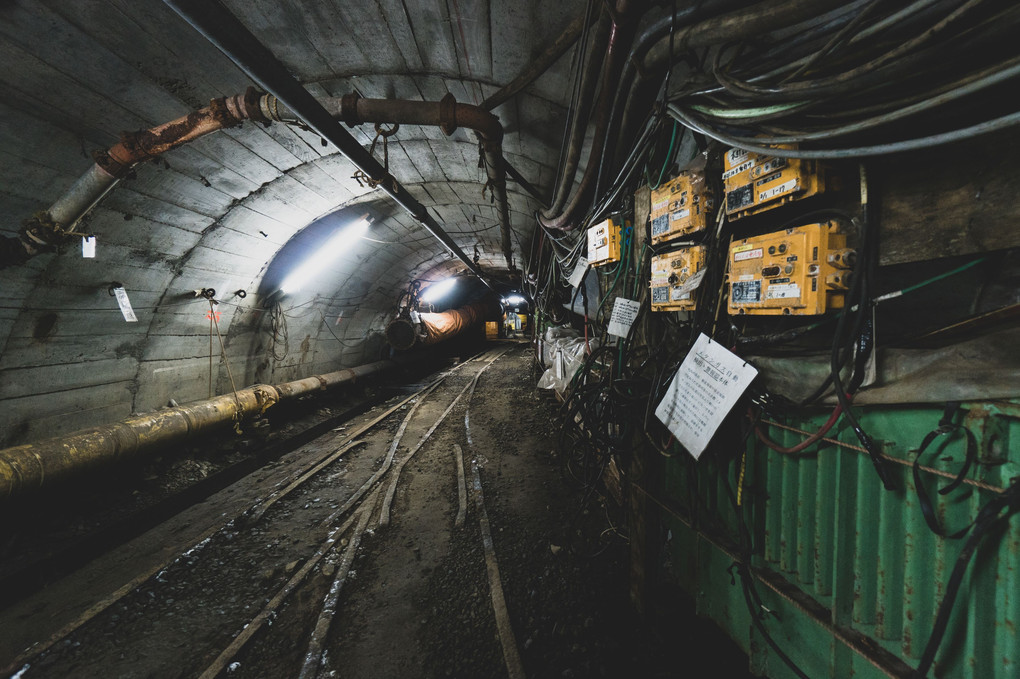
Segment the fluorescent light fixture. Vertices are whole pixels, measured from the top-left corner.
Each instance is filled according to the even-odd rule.
[[[452,290],[456,283],[456,278],[448,278],[431,285],[422,293],[421,300],[428,303],[433,303],[445,296]]]
[[[311,280],[317,276],[354,242],[365,234],[369,226],[369,221],[366,216],[356,222],[340,229],[322,245],[316,249],[314,254],[286,278],[280,288],[280,292],[284,294],[292,294],[300,289]]]
[[[526,303],[527,300],[522,296],[517,294],[511,294],[502,300],[504,304],[509,305],[514,305],[514,306]]]

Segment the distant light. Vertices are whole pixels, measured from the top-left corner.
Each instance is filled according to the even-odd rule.
[[[517,306],[526,303],[527,301],[522,295],[512,294],[502,300],[505,305],[512,305]]]
[[[314,254],[286,278],[279,290],[284,294],[291,294],[301,289],[304,285],[317,276],[341,254],[353,242],[365,234],[369,226],[369,219],[361,218],[356,222],[337,231],[328,241],[318,248]]]
[[[445,296],[453,289],[456,283],[456,278],[447,278],[428,287],[422,294],[420,300],[429,303],[433,303]]]

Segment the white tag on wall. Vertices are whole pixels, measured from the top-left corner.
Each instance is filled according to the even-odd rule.
[[[96,236],[82,237],[82,258],[95,258],[96,254]]]
[[[677,440],[696,459],[702,454],[718,427],[757,374],[757,370],[716,342],[701,334],[675,375],[654,414],[673,433]]]
[[[622,338],[626,338],[638,314],[641,305],[638,301],[617,297],[615,301],[613,310],[608,327],[608,333]]]
[[[137,322],[138,320],[133,310],[126,290],[122,287],[117,287],[113,289],[113,291],[116,298],[125,321],[128,322]]]
[[[571,287],[575,288],[579,287],[589,266],[588,260],[584,257],[580,257],[576,266],[569,278],[569,282]]]

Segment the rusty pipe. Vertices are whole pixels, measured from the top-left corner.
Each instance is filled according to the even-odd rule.
[[[0,498],[10,498],[22,495],[85,471],[224,428],[234,421],[260,414],[273,405],[303,395],[329,389],[398,366],[401,361],[385,360],[273,386],[258,385],[186,406],[180,406],[79,431],[63,436],[0,450]]]
[[[212,100],[209,105],[179,118],[145,130],[122,133],[120,142],[108,149],[92,153],[95,163],[61,196],[47,209],[26,220],[19,232],[18,241],[24,253],[6,262],[0,260],[0,265],[24,261],[34,255],[51,250],[74,236],[84,235],[75,232],[76,225],[87,214],[138,164],[198,138],[221,129],[238,126],[246,119],[268,122],[259,109],[259,93],[250,87],[246,93]]]
[[[387,340],[395,349],[403,351],[409,349],[417,343],[425,345],[432,345],[450,338],[485,320],[489,315],[495,315],[497,309],[492,302],[484,300],[459,308],[440,313],[420,313],[418,323],[407,317],[399,317],[388,325],[385,332]]]
[[[136,165],[207,134],[223,129],[240,126],[246,118],[268,123],[259,106],[261,93],[249,87],[245,94],[211,100],[209,105],[181,117],[146,130],[122,134],[120,142],[108,150],[94,153],[96,164],[115,178],[122,178]]]
[[[581,81],[578,98],[571,114],[568,130],[569,136],[562,169],[549,207],[541,213],[547,218],[552,218],[560,213],[568,197],[574,183],[585,138],[596,88],[599,82],[598,59],[605,60],[610,30],[609,13],[604,7],[600,13],[579,77]]]
[[[586,14],[582,12],[571,22],[560,36],[522,72],[515,79],[487,98],[480,104],[481,108],[490,111],[512,98],[546,72],[580,37],[584,33]]]
[[[336,111],[338,117],[351,127],[365,123],[410,124],[437,126],[447,135],[451,135],[459,127],[465,127],[475,132],[481,144],[485,167],[488,178],[487,187],[491,190],[498,207],[502,241],[502,251],[509,269],[514,269],[511,236],[511,224],[506,187],[506,172],[502,151],[503,129],[498,117],[481,107],[457,102],[450,92],[438,102],[424,102],[405,100],[371,99],[363,98],[355,92],[338,99],[329,99],[321,101],[328,111]]]
[[[491,190],[498,207],[502,241],[502,249],[508,268],[513,269],[513,260],[509,206],[506,190],[506,171],[502,151],[503,128],[497,116],[478,106],[460,103],[449,93],[437,102],[389,99],[371,99],[362,97],[355,92],[339,98],[323,98],[318,100],[325,110],[351,127],[366,123],[389,124],[405,124],[437,126],[448,136],[461,126],[473,130],[481,143],[488,178],[487,187]],[[263,113],[272,120],[286,122],[297,118],[296,114],[271,95],[264,95],[261,106]]]
[[[573,195],[558,214],[548,211],[538,215],[538,221],[547,229],[567,230],[573,228],[579,210],[594,190],[599,168],[599,159],[606,144],[612,101],[626,54],[634,34],[634,22],[630,16],[628,0],[617,0],[616,10],[613,15],[603,67],[599,96],[596,104],[593,137],[584,174]]]

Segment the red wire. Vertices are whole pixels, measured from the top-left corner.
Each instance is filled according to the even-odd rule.
[[[755,423],[754,427],[757,438],[765,445],[769,448],[777,452],[785,454],[794,454],[799,453],[811,445],[822,439],[831,429],[835,425],[844,410],[841,405],[837,404],[826,423],[816,432],[803,441],[791,447],[783,447],[773,441],[762,431],[760,423]],[[848,399],[853,396],[848,394]]]

